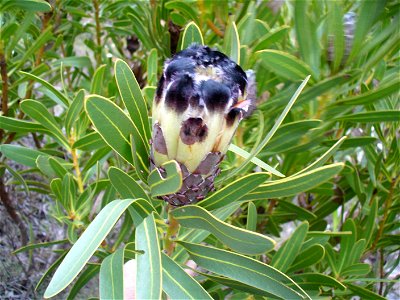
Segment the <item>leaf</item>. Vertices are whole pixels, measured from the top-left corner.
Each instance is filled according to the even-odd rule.
[[[182,13],[187,19],[192,20],[197,24],[199,23],[199,20],[197,15],[197,11],[188,3],[182,1],[176,0],[172,1],[167,2],[164,7],[171,10],[174,9]]]
[[[147,103],[143,97],[138,83],[131,69],[126,62],[118,59],[115,64],[114,68],[116,81],[121,98],[125,106],[128,111],[132,121],[137,129],[137,135],[134,135],[135,139],[139,139],[139,135],[144,141],[143,143],[148,151],[149,148],[148,142],[151,136],[150,131],[150,127],[148,119]]]
[[[58,268],[48,286],[44,294],[45,299],[56,295],[69,285],[82,269],[118,220],[122,214],[135,200],[133,199],[127,199],[125,200],[116,200],[106,205],[91,223],[70,250],[61,264]]]
[[[157,76],[158,58],[157,49],[153,48],[150,52],[147,59],[147,84],[150,86],[156,86],[157,84]]]
[[[266,171],[271,173],[279,177],[285,177],[285,175],[284,175],[275,169],[256,157],[253,157],[250,161]],[[245,150],[231,143],[228,150],[246,159],[250,157],[251,154],[249,153]]]
[[[14,254],[14,255],[20,253],[34,249],[41,248],[51,247],[51,246],[55,245],[68,243],[68,240],[66,239],[62,239],[64,240],[59,240],[47,242],[37,243],[33,244],[29,244],[19,248],[11,253]]]
[[[136,286],[137,287],[136,294],[136,299],[160,299],[162,291],[162,270],[161,259],[158,236],[153,214],[149,214],[144,220],[136,229],[135,241],[136,249],[144,251],[144,254],[137,256],[136,261],[137,261]]]
[[[43,0],[20,0],[18,1],[11,0],[3,2],[0,8],[0,11],[6,11],[7,9],[11,9],[15,7],[28,11],[33,12],[47,12],[51,10],[52,9],[51,5],[47,2]]]
[[[342,231],[349,231],[353,234],[342,237],[340,246],[340,250],[338,260],[338,270],[341,274],[341,270],[345,267],[349,265],[349,263],[352,250],[353,252],[353,247],[356,242],[356,226],[354,220],[350,218],[348,218],[344,223],[342,229]]]
[[[391,122],[399,122],[400,120],[400,111],[396,110],[389,110],[385,111],[374,111],[359,113],[354,113],[340,117],[336,117],[335,120],[339,121],[343,121],[355,123],[368,123]]]
[[[400,81],[398,78],[394,82],[381,86],[376,89],[357,95],[342,99],[335,102],[336,105],[363,105],[372,104],[373,102],[382,100],[391,95],[398,92],[399,88]]]
[[[276,268],[283,272],[287,271],[295,259],[299,252],[302,244],[307,234],[309,225],[308,226],[308,222],[304,222],[299,226],[297,228],[293,233],[289,239],[285,241],[285,242],[274,255],[271,261],[271,266]]]
[[[124,253],[124,249],[118,249],[118,250],[105,258],[102,263],[100,269],[100,281],[99,285],[100,299],[123,299],[124,297],[123,275]]]
[[[85,91],[82,88],[76,95],[68,110],[65,118],[65,122],[64,122],[67,135],[70,136],[72,127],[73,128],[77,129],[76,128],[74,124],[82,110],[84,102]]]
[[[126,173],[120,169],[115,167],[111,167],[108,172],[108,176],[112,184],[120,195],[124,198],[142,198],[146,200],[151,204],[151,200],[141,185],[136,182],[133,178]]]
[[[319,41],[317,37],[317,31],[318,25],[312,23],[312,18],[308,15],[307,11],[309,7],[310,3],[306,1],[294,1],[294,14],[293,18],[295,22],[296,39],[298,43],[301,56],[306,64],[308,64],[312,68],[314,76],[317,78],[319,77],[320,62],[321,58],[320,59],[321,51]]]
[[[161,255],[163,271],[163,289],[166,293],[170,299],[212,299],[211,297],[204,289],[194,278],[190,276],[177,264],[170,258],[166,254],[162,253]]]
[[[90,280],[99,272],[100,266],[101,265],[94,264],[90,264],[92,265],[88,265],[86,269],[82,272],[77,280],[72,287],[68,295],[67,300],[71,300],[75,299],[80,290],[85,287]]]
[[[341,163],[337,163],[315,169],[301,174],[270,182],[261,185],[253,191],[249,193],[241,199],[245,201],[261,199],[266,199],[292,196],[311,189],[322,184],[340,172],[344,165]]]
[[[209,231],[216,236],[218,240],[236,252],[237,252],[249,255],[256,255],[265,253],[265,252],[273,250],[275,243],[272,239],[264,235],[246,230],[238,227],[235,227],[216,218],[210,213],[201,207],[192,205],[186,205],[188,206],[178,207],[172,210],[172,214],[179,224],[185,227],[201,229]]]
[[[340,273],[341,277],[354,276],[362,276],[367,274],[371,271],[371,267],[369,264],[365,263],[358,263],[348,266],[346,266]]]
[[[132,156],[129,138],[130,134],[135,130],[132,122],[119,107],[107,99],[100,96],[96,96],[92,95],[87,98],[85,104],[85,108],[91,121],[96,128],[96,130],[107,144],[129,163],[132,163]]]
[[[91,151],[106,147],[111,150],[110,148],[99,133],[95,131],[93,131],[77,140],[72,146],[73,149],[79,149],[85,151]]]
[[[88,68],[92,74],[93,70],[92,65],[90,58],[87,56],[67,56],[69,57],[64,57],[54,61],[53,66],[56,67],[64,66],[71,67],[79,68],[83,69],[84,68]]]
[[[204,45],[204,42],[202,34],[200,29],[192,20],[185,28],[182,35],[181,47],[180,48],[181,50],[185,49],[191,45],[195,43],[200,45]]]
[[[352,283],[346,283],[346,286],[351,290],[357,295],[361,296],[362,299],[366,299],[383,300],[388,299],[386,298],[381,296],[363,287],[351,284]]]
[[[40,156],[42,155],[49,156],[49,155],[43,152],[36,150],[20,146],[7,144],[4,144],[0,146],[0,150],[3,154],[3,155],[12,160],[23,165],[34,168],[36,167],[36,159]]]
[[[56,140],[62,145],[68,149],[69,148],[69,144],[66,138],[60,129],[54,117],[49,112],[45,106],[41,103],[35,100],[25,100],[21,102],[21,107],[22,111],[38,122],[50,131]]]
[[[332,47],[333,49],[332,53],[333,57],[333,70],[337,71],[340,66],[342,62],[345,51],[345,41],[343,23],[343,14],[342,3],[338,1],[327,1],[328,9],[329,14],[327,14],[329,37],[328,41],[328,45]]]
[[[57,268],[64,258],[67,253],[67,251],[64,251],[55,261],[55,262],[50,265],[41,277],[35,287],[35,291],[36,291],[41,287],[45,280],[53,271],[53,270]]]
[[[285,79],[293,81],[297,81],[301,80],[311,73],[310,67],[303,62],[299,60],[295,57],[288,53],[276,50],[261,50],[256,53],[259,57],[262,63],[269,69],[278,75]]]
[[[27,79],[32,80],[38,82],[45,88],[53,94],[55,95],[58,100],[58,102],[57,103],[65,107],[69,107],[69,100],[66,96],[56,89],[56,88],[46,81],[32,74],[21,71],[19,72],[27,78]]]
[[[59,161],[52,157],[49,157],[48,160],[48,162],[51,167],[54,171],[57,176],[61,178],[63,178],[68,172],[68,171]]]
[[[240,63],[240,41],[238,31],[235,23],[232,18],[231,20],[228,24],[224,37],[224,46],[225,52],[232,60],[238,64]]]
[[[264,50],[268,48],[273,44],[277,42],[283,38],[288,32],[290,28],[289,26],[285,25],[278,28],[274,29],[273,29],[266,34],[266,35],[262,37],[256,46],[255,46],[253,51],[255,51]]]
[[[345,290],[346,288],[345,286],[335,279],[329,276],[323,274],[315,273],[303,273],[301,274],[297,274],[291,275],[291,278],[297,282],[299,284],[303,286],[302,282],[311,285],[309,284],[320,286],[325,286],[337,288],[341,290]]]
[[[299,253],[292,263],[290,267],[287,269],[287,273],[293,273],[299,271],[308,267],[316,264],[323,259],[325,252],[325,251],[324,247],[319,244],[316,244],[309,247],[303,251]]]
[[[363,136],[365,137],[347,138],[341,144],[339,148],[342,149],[365,146],[373,143],[377,141],[377,138],[368,136]],[[340,140],[327,140],[322,142],[322,145],[332,147]]]
[[[366,246],[370,245],[373,235],[375,225],[376,227],[376,223],[378,212],[378,201],[375,197],[372,201],[368,216],[367,215],[367,220],[364,228],[366,228],[361,232],[362,237],[366,239]]]
[[[197,204],[209,210],[213,210],[224,206],[234,201],[238,201],[247,194],[257,188],[261,184],[265,182],[268,178],[270,176],[266,173],[257,172],[255,173],[249,174],[238,179],[212,194]]]
[[[50,131],[43,126],[37,123],[21,120],[9,117],[4,116],[0,116],[0,129],[8,130],[10,132],[24,133],[35,132],[40,132],[42,133],[51,134]]]
[[[200,245],[183,242],[179,242],[189,253],[192,259],[200,266],[208,270],[235,280],[267,292],[279,298],[288,299],[300,299],[309,298],[304,291],[300,289],[294,281],[279,271],[269,266],[254,259],[246,257],[242,255],[227,251]],[[287,284],[293,284],[293,288],[288,287]]]
[[[253,202],[249,202],[248,205],[247,218],[246,229],[250,231],[256,231],[257,227],[257,209]]]
[[[104,65],[100,65],[96,70],[94,74],[93,79],[91,83],[90,92],[92,94],[102,94],[103,89],[104,85],[104,77],[107,66],[108,65],[102,64]]]
[[[182,175],[181,170],[179,165],[176,161],[172,160],[161,165],[161,167],[154,169],[149,175],[148,180],[148,184],[150,188],[151,194],[153,197],[165,195],[172,194],[176,192],[181,188],[182,184]],[[165,178],[160,174],[159,168],[163,168],[167,174]]]
[[[62,191],[61,189],[64,208],[69,212],[67,213],[72,213],[75,211],[76,197],[77,185],[74,179],[72,174],[68,173],[64,176],[62,183]]]

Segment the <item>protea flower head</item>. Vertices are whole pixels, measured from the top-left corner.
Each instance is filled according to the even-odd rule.
[[[161,174],[165,171],[160,167],[164,162],[173,159],[179,163],[182,171],[183,183],[181,190],[174,194],[161,197],[172,205],[177,206],[194,203],[204,198],[214,187],[214,179],[220,173],[219,165],[223,158],[240,121],[251,113],[254,108],[255,96],[255,84],[253,71],[244,72],[242,68],[222,53],[205,46],[193,45],[178,53],[171,59],[166,62],[157,89],[153,105],[152,124],[152,131],[151,168],[158,168]]]

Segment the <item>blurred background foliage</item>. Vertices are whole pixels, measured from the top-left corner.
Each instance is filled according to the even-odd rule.
[[[277,257],[287,254],[284,245],[256,258],[285,272],[312,296],[348,299],[356,294],[363,299],[393,298],[400,296],[393,286],[399,277],[399,169],[399,107],[399,2],[378,0],[358,1],[343,0],[291,1],[229,1],[193,0],[151,1],[5,0],[0,3],[1,16],[0,49],[1,84],[0,149],[0,192],[3,218],[19,229],[19,241],[14,248],[23,247],[17,255],[35,256],[35,248],[48,247],[62,257],[101,209],[122,194],[109,180],[108,169],[113,166],[123,170],[139,183],[141,178],[105,143],[93,128],[84,107],[84,98],[90,94],[100,95],[123,107],[114,76],[114,64],[119,57],[131,67],[150,111],[156,86],[164,61],[192,41],[200,41],[229,55],[245,69],[254,69],[258,90],[258,109],[252,117],[241,123],[234,144],[251,153],[272,127],[303,79],[310,74],[311,78],[275,134],[256,156],[287,176],[328,163],[344,162],[344,166],[325,178],[314,176],[312,185],[298,191],[293,184],[286,188],[297,191],[275,196],[244,196],[241,206],[225,218],[228,223],[271,236],[281,245],[303,221],[309,222],[308,233],[293,256],[296,260],[287,265],[279,264]],[[57,241],[43,241],[30,227],[30,219],[18,207],[33,193],[37,193],[52,204],[49,212],[65,235]],[[71,299],[77,296],[84,285],[97,274],[102,260],[124,243],[131,241],[134,233],[131,218],[125,217],[119,225],[119,231],[103,242],[95,257],[68,292]],[[201,284],[213,297],[241,299],[257,292],[206,274]],[[260,169],[251,164],[243,165],[243,159],[230,152],[223,163],[219,187],[226,186],[228,177],[239,178]],[[20,291],[31,297],[43,296],[42,285],[62,260],[51,261],[47,271],[31,269],[32,259],[23,266],[27,275],[33,270],[44,274],[35,291]],[[207,244],[223,247],[218,240],[209,236],[206,240]],[[300,261],[302,257],[313,257],[310,262]],[[162,216],[162,202],[156,207]],[[267,181],[279,179],[274,174]],[[333,234],[321,234],[328,229]],[[317,166],[310,165],[320,158]]]

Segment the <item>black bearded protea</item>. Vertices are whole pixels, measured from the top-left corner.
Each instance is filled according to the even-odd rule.
[[[172,159],[176,160],[181,168],[183,180],[182,187],[177,193],[161,197],[174,206],[191,204],[204,199],[207,194],[214,189],[214,179],[220,173],[219,165],[223,158],[240,121],[251,113],[255,104],[255,80],[252,71],[244,72],[241,67],[222,53],[205,46],[193,45],[178,53],[171,59],[166,62],[157,89],[153,105],[152,128],[151,169],[158,168],[161,174],[165,174],[165,170],[160,167],[163,163]]]

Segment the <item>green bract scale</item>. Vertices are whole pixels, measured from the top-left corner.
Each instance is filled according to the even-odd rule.
[[[255,106],[255,83],[253,71],[244,72],[242,68],[222,53],[205,46],[193,45],[178,53],[171,59],[166,62],[157,89],[153,105],[152,130],[151,169],[158,168],[162,176],[165,171],[160,167],[164,162],[174,159],[180,164],[183,180],[182,188],[174,194],[161,197],[174,206],[191,204],[203,199],[214,187],[214,180],[220,171],[219,165],[223,158],[240,121],[251,113]]]

